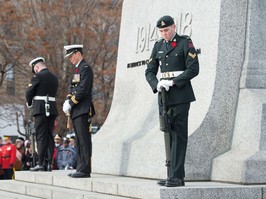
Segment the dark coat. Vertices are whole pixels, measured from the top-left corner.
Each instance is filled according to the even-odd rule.
[[[57,168],[61,169],[59,170],[65,169],[65,167],[70,166],[68,167],[76,168],[77,158],[77,153],[75,149],[75,148],[69,146],[67,147],[62,147],[58,150],[57,155],[56,161],[57,163]]]
[[[26,92],[26,100],[29,106],[33,105],[33,116],[36,115],[41,114],[45,114],[45,101],[43,100],[34,100],[32,99],[36,96],[45,96],[49,95],[49,97],[56,97],[58,86],[58,78],[53,74],[52,74],[47,68],[43,69],[38,73],[33,75],[33,76]],[[58,115],[57,109],[56,106],[56,102],[52,101],[49,101],[50,107],[50,115]]]
[[[73,119],[81,115],[86,114],[90,114],[91,117],[95,114],[92,102],[92,97],[93,77],[93,73],[92,69],[85,60],[82,60],[79,64],[77,68],[75,69],[75,73],[70,87],[69,88],[68,96],[67,99],[70,99],[71,111],[71,118]]]
[[[154,93],[157,93],[157,88],[158,80],[156,76],[160,66],[161,72],[180,71],[184,71],[179,76],[172,78],[168,78],[174,81],[174,86],[170,87],[170,90],[166,94],[166,105],[171,105],[191,102],[195,100],[194,92],[193,91],[190,80],[199,74],[199,66],[197,54],[192,42],[190,38],[186,36],[179,36],[177,33],[170,43],[170,44],[167,50],[164,38],[155,43],[147,68],[145,72],[146,79],[150,85]],[[158,99],[160,106],[161,104],[161,94]]]

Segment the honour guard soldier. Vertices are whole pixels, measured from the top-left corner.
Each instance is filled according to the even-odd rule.
[[[73,126],[76,134],[75,139],[76,137],[77,162],[76,173],[70,173],[68,176],[75,178],[86,177],[90,177],[91,169],[91,156],[92,150],[91,133],[89,132],[90,122],[91,117],[95,114],[92,102],[93,73],[92,69],[89,65],[84,59],[82,50],[84,45],[68,45],[64,46],[65,54],[65,58],[68,58],[69,60],[75,67],[73,78],[71,83],[67,97],[63,105],[63,110],[72,120]]]
[[[45,64],[45,61],[43,57],[38,57],[32,60],[29,64],[34,74],[28,87],[26,92],[26,96],[27,106],[32,109],[32,114],[34,118],[37,147],[38,155],[38,164],[34,167],[29,170],[32,171],[52,171],[51,165],[53,156],[54,148],[53,130],[54,124],[55,119],[58,114],[56,106],[56,102],[55,97],[57,93],[58,85],[58,78],[53,74],[49,71]]]
[[[17,150],[15,145],[11,143],[11,138],[8,136],[4,136],[3,139],[5,143],[6,144],[1,147],[0,148],[0,167],[3,171],[3,179],[14,179],[14,167],[16,160],[16,152]]]
[[[188,114],[191,102],[196,100],[195,98],[190,80],[199,74],[199,66],[197,54],[192,42],[188,36],[181,36],[177,34],[175,30],[176,26],[172,17],[167,15],[160,18],[156,25],[160,32],[163,38],[155,43],[145,73],[146,79],[155,94],[158,92],[159,114],[162,115],[162,97],[161,92],[163,87],[166,92],[165,101],[166,107],[168,111],[171,123],[170,138],[170,174],[166,180],[161,180],[157,183],[160,185],[169,187],[184,186],[185,169],[184,168],[185,158],[187,146],[188,132]],[[159,69],[161,70],[160,79],[158,80],[156,75]]]

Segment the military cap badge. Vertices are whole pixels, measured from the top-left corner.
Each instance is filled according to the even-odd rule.
[[[159,28],[164,28],[172,25],[173,23],[174,25],[174,21],[172,17],[168,15],[161,17],[157,22],[156,27]]]

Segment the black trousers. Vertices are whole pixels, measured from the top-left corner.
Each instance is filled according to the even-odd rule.
[[[42,166],[46,166],[48,162],[50,165],[52,162],[54,150],[54,145],[55,145],[53,137],[53,131],[54,123],[56,116],[52,115],[48,117],[45,116],[47,115],[36,115],[34,116],[35,122],[36,140],[37,144],[38,156],[38,165]]]
[[[170,176],[168,177],[180,178],[184,178],[185,176],[185,169],[184,167],[185,163],[185,159],[187,147],[188,135],[188,118],[190,106],[190,103],[187,103],[183,104],[178,104],[167,108],[171,109],[171,113],[170,117],[172,122],[171,126],[170,139],[170,151],[171,155],[170,166]],[[162,115],[162,108],[161,106],[159,107],[160,115]]]
[[[89,131],[90,124],[89,120],[89,116],[88,114],[84,114],[82,115],[77,117],[72,120],[73,122],[73,126],[76,133],[76,139],[77,159],[77,164],[76,171],[85,173],[90,174],[91,172],[91,159],[92,149],[91,134]]]
[[[3,179],[12,179],[14,176],[14,170],[12,169],[3,169]]]

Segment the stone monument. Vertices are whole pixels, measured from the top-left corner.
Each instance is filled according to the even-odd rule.
[[[103,126],[93,137],[93,145],[92,168],[93,172],[98,173],[130,176],[148,178],[166,178],[164,142],[163,133],[159,131],[157,96],[153,94],[145,78],[146,63],[156,40],[160,39],[160,35],[155,26],[158,19],[164,15],[171,15],[175,19],[178,34],[191,36],[193,43],[199,53],[200,73],[192,82],[197,101],[191,104],[189,120],[189,138],[186,162],[186,180],[211,180],[246,183],[266,183],[265,153],[266,143],[265,124],[266,112],[266,94],[265,63],[266,26],[264,22],[266,18],[266,2],[259,0],[237,0],[233,1],[223,0],[214,1],[210,0],[170,0],[166,1],[158,0],[124,0],[123,5],[114,93],[112,105],[108,116]]]

